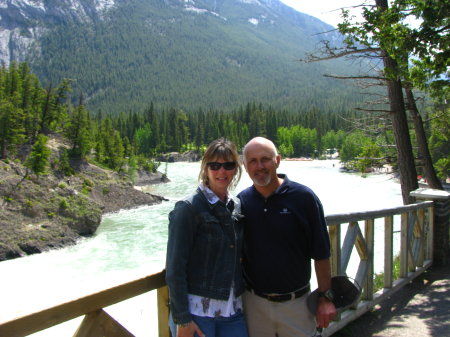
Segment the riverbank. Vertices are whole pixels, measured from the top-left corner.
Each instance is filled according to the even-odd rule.
[[[73,163],[75,174],[71,176],[63,176],[54,171],[50,170],[48,174],[39,176],[26,174],[26,168],[18,163],[0,160],[0,261],[38,253],[51,249],[60,248],[77,243],[80,238],[93,235],[101,222],[103,214],[144,205],[153,205],[161,202],[164,198],[160,196],[146,193],[134,188],[134,184],[143,185],[165,182],[167,178],[161,173],[151,173],[139,171],[133,183],[128,177],[120,175],[116,172],[104,169],[84,161]]]
[[[25,180],[25,168],[20,163],[0,161],[0,261],[10,259],[76,244],[81,238],[92,236],[96,231],[105,213],[111,213],[140,206],[157,204],[166,198],[171,198],[170,194],[149,191],[145,186],[151,186],[167,179],[165,174],[139,171],[133,182],[128,177],[83,161],[72,164],[77,173],[69,177],[61,175],[54,171],[38,177],[30,174]],[[321,187],[330,186],[319,176],[318,187],[311,186],[322,195],[328,209],[336,213],[339,209],[334,210],[335,200],[327,201],[329,189],[321,193]],[[306,168],[320,164],[338,170],[338,161],[286,161],[286,163],[304,162]],[[187,163],[196,161],[195,153],[189,153],[182,156],[167,156],[166,160],[182,161]],[[304,180],[315,175],[306,172],[298,181],[310,184]],[[197,166],[191,175],[195,185],[198,172]],[[251,181],[244,175],[244,186],[251,186]],[[167,172],[167,167],[163,162],[159,169]],[[179,195],[178,185],[174,192]]]

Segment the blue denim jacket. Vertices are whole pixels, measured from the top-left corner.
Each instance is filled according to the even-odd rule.
[[[211,205],[201,191],[197,189],[196,193],[185,199],[176,203],[174,209],[169,215],[169,236],[167,248],[166,267],[166,281],[169,289],[170,307],[174,322],[180,324],[190,322],[192,318],[189,312],[188,294],[192,294],[226,301],[229,297],[231,286],[234,285],[236,296],[242,295],[244,288],[241,265],[241,258],[243,231],[243,224],[239,221],[241,217],[239,200],[234,198],[226,205],[220,201]]]

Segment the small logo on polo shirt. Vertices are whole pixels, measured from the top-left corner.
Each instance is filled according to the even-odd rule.
[[[286,208],[283,208],[282,212],[281,210],[280,213],[282,215],[288,215],[292,213]]]

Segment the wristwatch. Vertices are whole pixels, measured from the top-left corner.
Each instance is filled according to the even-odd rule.
[[[179,327],[183,328],[188,326],[194,322],[192,320],[186,323],[176,324],[177,327]]]
[[[334,293],[332,289],[331,288],[323,292],[318,292],[318,295],[319,297],[323,297],[327,299],[332,302],[334,298]]]

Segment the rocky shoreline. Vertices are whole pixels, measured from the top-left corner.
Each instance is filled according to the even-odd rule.
[[[167,182],[167,178],[164,174],[139,171],[133,183],[127,176],[84,162],[75,163],[77,173],[71,177],[61,176],[52,171],[46,175],[39,176],[27,175],[24,167],[18,163],[0,160],[0,261],[11,259],[76,244],[79,238],[92,236],[100,224],[103,214],[144,205],[152,205],[164,201],[163,197],[146,193],[134,188],[134,185],[144,185]]]
[[[165,162],[178,162],[182,161],[189,162],[193,162],[200,161],[202,157],[200,153],[197,151],[192,150],[183,153],[175,152],[171,152],[162,154],[155,158],[156,161]]]

